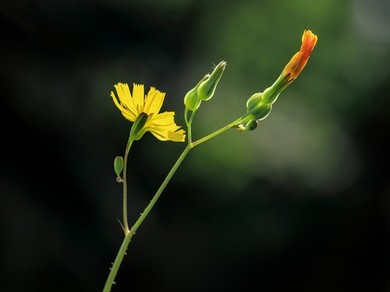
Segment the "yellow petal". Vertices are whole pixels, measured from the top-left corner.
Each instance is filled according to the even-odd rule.
[[[125,109],[124,111],[121,111],[122,115],[128,120],[132,122],[134,122],[136,118],[135,118],[134,114],[130,111]]]
[[[127,83],[119,83],[113,87],[117,88],[116,89],[118,97],[117,99],[118,99],[120,103],[123,107],[131,112],[132,119],[136,120],[135,119],[137,115],[136,109],[134,105],[133,99],[130,92],[129,87]]]
[[[145,126],[156,138],[162,141],[172,140],[171,141],[181,142],[185,141],[185,134],[184,130],[180,130],[180,127],[175,123],[174,118],[174,112],[165,112],[157,115],[153,117],[149,120]]]
[[[137,117],[140,113],[144,112],[144,98],[145,100],[144,93],[144,86],[142,83],[141,85],[133,83],[133,101]]]
[[[146,97],[145,102],[144,110],[148,115],[151,114],[157,114],[160,110],[164,100],[165,94],[166,93],[161,92],[155,88],[151,87]]]
[[[168,136],[169,140],[176,142],[184,142],[185,140],[185,131],[183,130],[178,130],[180,131],[172,132],[168,132]]]
[[[169,139],[169,138],[166,131],[165,131],[161,129],[149,129],[148,131],[154,136],[161,141],[168,141]]]
[[[132,108],[132,97],[129,89],[128,84],[124,83],[119,83],[113,86],[115,87],[118,96],[119,102],[123,105],[128,108]]]
[[[184,130],[174,131],[167,131],[166,128],[157,128],[156,127],[147,130],[150,132],[158,139],[162,141],[166,141],[170,140],[176,142],[184,142],[185,140],[185,134]]]
[[[163,113],[161,113],[154,116],[150,119],[149,123],[151,123],[158,126],[167,126],[171,124],[175,124],[174,119],[175,112],[165,112]]]
[[[115,104],[120,111],[121,111],[125,118],[133,122],[135,121],[136,117],[136,116],[131,110],[126,108],[121,104],[118,101],[114,93],[115,92],[111,92],[111,96]]]

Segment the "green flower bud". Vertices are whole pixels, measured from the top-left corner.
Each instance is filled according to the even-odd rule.
[[[262,98],[263,94],[264,93],[260,92],[252,95],[248,100],[246,105],[247,109],[247,112],[251,112],[257,105],[262,103]]]
[[[272,107],[272,105],[270,104],[264,103],[264,94],[262,93],[255,93],[248,99],[247,104],[247,113],[251,114],[251,117],[255,120],[262,120],[266,118],[271,111]]]
[[[198,97],[197,92],[197,87],[194,87],[194,88],[187,92],[184,98],[184,103],[187,109],[194,111],[198,109],[200,105],[201,101]]]
[[[118,182],[122,182],[121,174],[123,169],[124,164],[122,156],[116,156],[114,160],[114,170],[117,176],[116,181]]]
[[[187,92],[184,98],[184,103],[187,109],[192,111],[196,111],[199,107],[201,103],[201,100],[198,95],[197,91],[199,86],[203,81],[208,79],[211,76],[208,74],[204,76],[194,88]]]
[[[200,99],[206,101],[212,98],[213,95],[226,66],[226,62],[225,61],[221,61],[214,69],[209,78],[200,83],[200,84],[197,90],[197,93]]]
[[[254,119],[255,119],[258,121],[265,119],[270,113],[272,108],[272,105],[270,104],[260,104],[251,111],[251,113]]]

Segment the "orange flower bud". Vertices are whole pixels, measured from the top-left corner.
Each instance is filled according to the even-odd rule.
[[[282,91],[297,78],[305,66],[317,42],[318,37],[309,30],[305,30],[302,37],[302,44],[300,50],[296,53],[285,67],[275,82],[261,93],[255,93],[249,98],[246,105],[247,109],[247,113],[236,125],[239,131],[249,131],[253,130],[257,127],[258,121],[265,119],[269,114],[272,108],[272,104],[276,101]]]
[[[302,44],[300,50],[292,58],[282,71],[282,75],[289,75],[289,76],[287,81],[292,81],[297,78],[297,77],[301,72],[305,66],[317,42],[317,35],[313,34],[310,30],[305,30],[302,37]]]

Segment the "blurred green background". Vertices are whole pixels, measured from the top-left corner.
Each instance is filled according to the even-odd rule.
[[[149,0],[7,1],[0,3],[1,36],[0,65],[2,134],[0,175],[1,291],[101,291],[122,239],[122,232],[117,220],[121,215],[121,186],[116,183],[112,165],[114,156],[123,154],[131,124],[122,117],[109,96],[116,82],[142,83],[168,93],[163,109],[176,111],[176,123],[183,125],[183,97],[214,64],[225,59],[228,64],[215,96],[201,107],[194,123],[194,137],[198,138],[225,125],[245,112],[245,102],[252,94],[270,86],[299,47],[303,30],[310,29],[320,38],[303,74],[278,98],[270,116],[253,132],[241,133],[233,130],[195,149],[185,161],[131,244],[112,291],[246,291],[250,286],[252,291],[390,291],[390,178],[389,174],[390,78],[390,2],[383,0],[258,1],[186,0],[153,1]],[[171,142],[161,143],[149,134],[133,146],[129,166],[130,195],[129,202],[130,221],[135,220],[148,202],[185,145]]]

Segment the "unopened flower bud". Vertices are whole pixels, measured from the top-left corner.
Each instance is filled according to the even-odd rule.
[[[247,112],[249,112],[253,110],[258,104],[262,103],[262,99],[263,93],[261,92],[257,92],[259,93],[254,93],[248,100],[246,105],[247,109]]]
[[[302,44],[299,51],[293,56],[289,62],[282,71],[282,75],[288,75],[288,82],[292,81],[297,78],[304,68],[313,50],[316,45],[318,39],[317,35],[313,34],[311,30],[305,30],[302,36]]]
[[[272,104],[275,102],[282,91],[297,78],[304,68],[317,42],[318,37],[309,30],[305,30],[302,36],[302,44],[299,51],[295,54],[284,68],[277,80],[269,87],[262,92],[253,94],[248,100],[246,105],[247,109],[247,113],[239,120],[236,126],[239,131],[249,131],[253,130],[257,127],[258,121],[265,119],[268,116],[272,109]]]
[[[192,111],[196,111],[199,107],[201,103],[202,100],[199,97],[197,91],[199,86],[203,81],[207,80],[210,76],[209,73],[202,78],[196,86],[186,93],[185,97],[184,98],[184,103],[187,109]]]
[[[309,30],[305,30],[302,36],[302,43],[299,51],[295,54],[284,68],[279,78],[275,81],[273,85],[265,90],[264,89],[263,98],[264,103],[268,103],[273,104],[276,100],[281,92],[290,84],[295,80],[302,71],[306,65],[309,58],[317,42],[318,37]]]
[[[271,111],[273,105],[269,104],[263,102],[264,94],[262,93],[255,93],[248,99],[247,104],[247,113],[251,115],[251,117],[255,120],[261,120],[266,118]]]
[[[116,181],[118,182],[122,182],[121,174],[124,166],[123,157],[121,156],[116,156],[114,160],[114,170],[117,176]]]
[[[206,101],[212,98],[213,95],[226,66],[226,62],[225,61],[221,61],[214,69],[212,73],[210,74],[209,78],[200,83],[200,84],[197,90],[198,95],[200,99]]]

